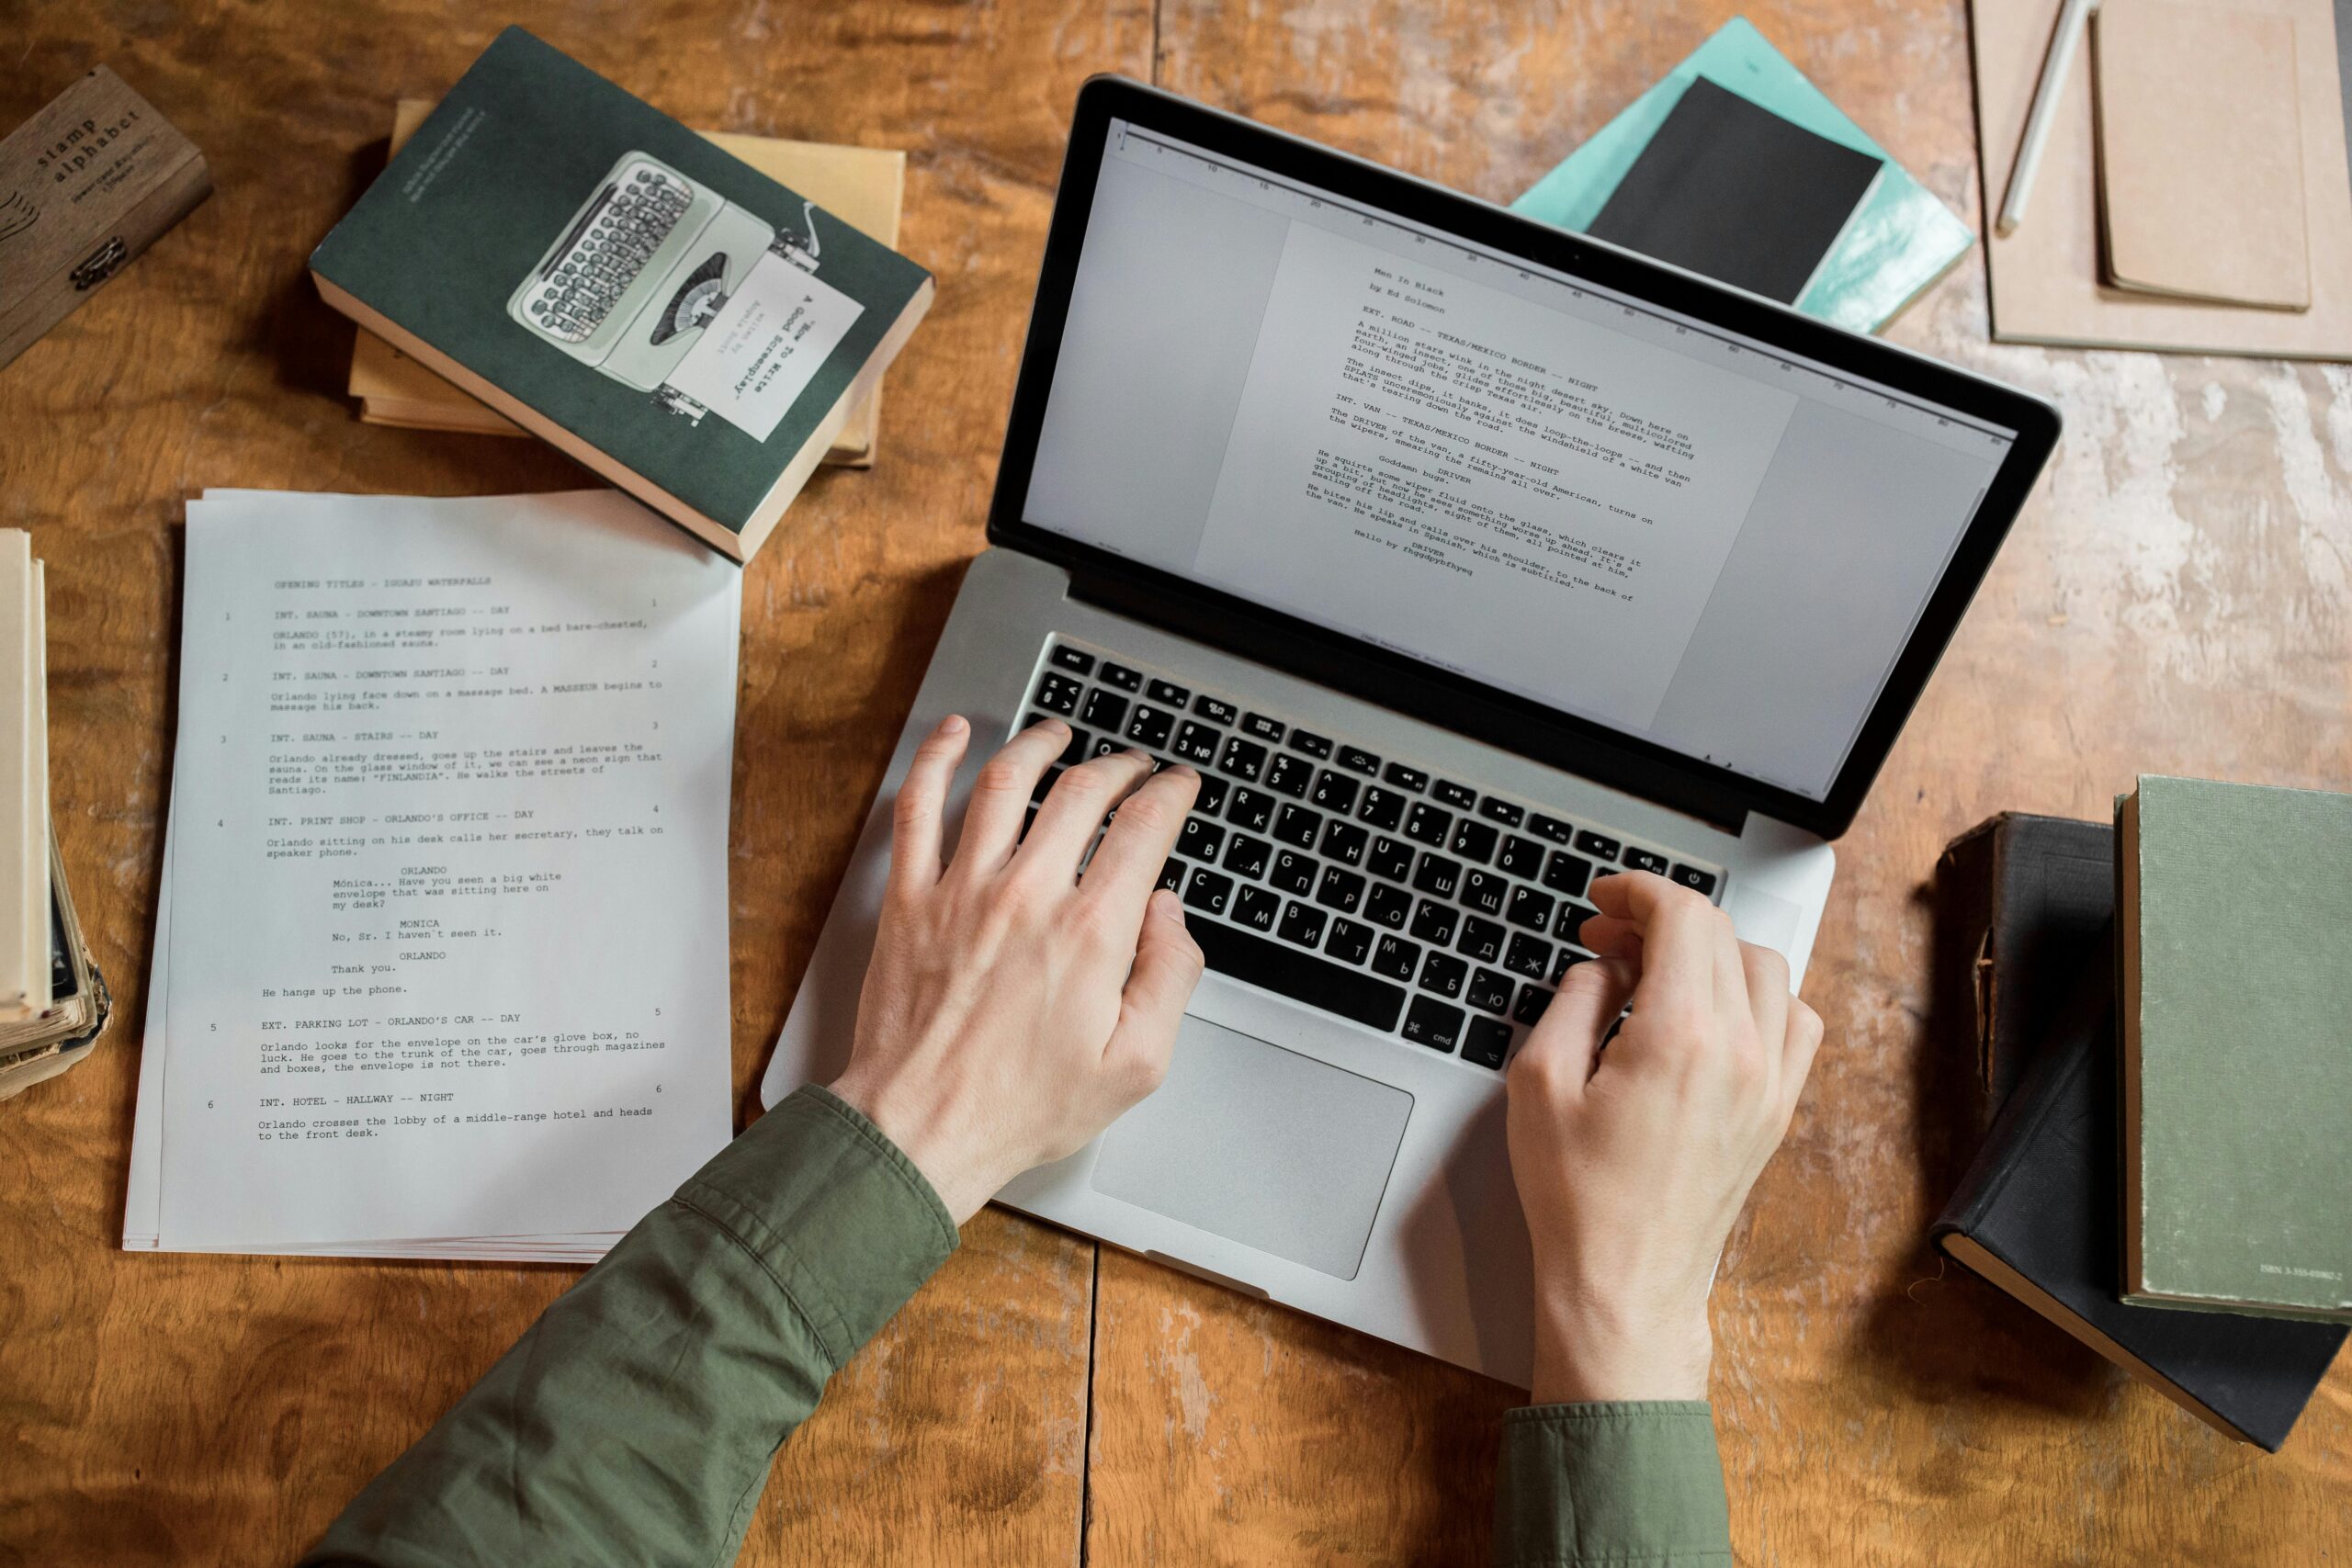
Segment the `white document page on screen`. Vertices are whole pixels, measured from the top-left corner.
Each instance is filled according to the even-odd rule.
[[[1198,570],[1255,598],[1635,731],[1648,728],[1798,400],[1794,395],[1305,222],[1291,224],[1204,530]]]
[[[624,1229],[725,1143],[730,1124],[726,857],[740,574],[616,491],[470,501],[220,495],[189,506],[180,719],[170,839],[172,909],[156,1228],[166,1249],[319,1247],[390,1238],[555,1237]]]

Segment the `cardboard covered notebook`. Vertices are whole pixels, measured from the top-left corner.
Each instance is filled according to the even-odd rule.
[[[879,243],[895,248],[898,243],[904,188],[905,153],[897,151],[705,131],[707,140],[778,182],[797,190]],[[362,422],[409,428],[519,436],[529,433],[363,328],[356,334],[347,391],[359,404]],[[880,399],[879,387],[847,419],[823,460],[829,465],[869,468],[874,461]],[[397,155],[435,107],[433,99],[401,99],[396,108],[389,152]]]

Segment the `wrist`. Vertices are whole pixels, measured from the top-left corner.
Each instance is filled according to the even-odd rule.
[[[1629,1401],[1706,1400],[1712,1359],[1712,1335],[1703,1306],[1695,1313],[1642,1314],[1588,1301],[1548,1303],[1538,1299],[1531,1402],[1539,1404]]]
[[[969,1139],[959,1138],[942,1108],[919,1097],[897,1093],[888,1082],[862,1074],[854,1063],[827,1088],[865,1117],[892,1143],[922,1174],[958,1227],[981,1208],[1003,1181],[966,1151]]]

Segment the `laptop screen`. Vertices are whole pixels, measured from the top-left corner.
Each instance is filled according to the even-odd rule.
[[[1022,514],[1031,525],[1234,594],[1816,801],[1824,800],[2017,434],[1657,306],[1124,121],[1111,122]]]

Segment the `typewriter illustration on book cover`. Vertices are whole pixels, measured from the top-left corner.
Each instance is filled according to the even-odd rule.
[[[657,403],[698,423],[707,409],[666,381],[763,255],[775,254],[811,276],[818,268],[820,248],[810,207],[803,203],[804,235],[781,234],[763,220],[641,151],[624,154],[508,300],[508,316],[567,354],[625,384],[652,394]]]

